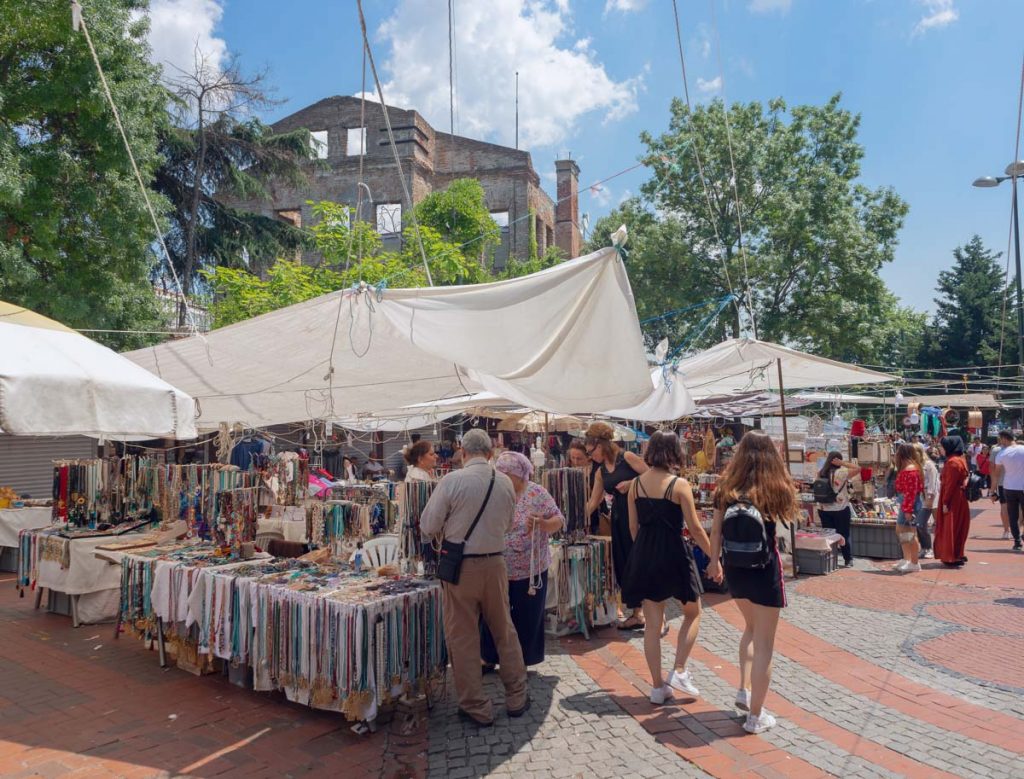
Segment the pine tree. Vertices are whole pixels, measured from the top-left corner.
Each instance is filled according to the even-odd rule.
[[[938,273],[936,311],[930,330],[931,336],[929,364],[935,367],[952,367],[999,364],[1001,339],[1003,363],[1016,361],[1015,328],[1010,324],[1013,298],[1005,298],[1006,321],[1004,321],[1004,296],[1007,292],[1003,271],[998,261],[1002,254],[987,250],[979,236],[975,235],[968,243],[954,249],[954,267]]]

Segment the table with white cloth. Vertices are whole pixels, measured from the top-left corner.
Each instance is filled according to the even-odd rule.
[[[18,545],[18,535],[21,530],[43,528],[50,525],[52,516],[52,509],[48,507],[0,508],[0,548],[0,552],[4,559],[10,558],[10,568],[6,565],[0,566],[0,570],[7,570],[14,571],[17,567],[16,561]],[[13,553],[6,550],[13,549]]]
[[[67,595],[70,601],[70,610],[74,626],[112,621],[117,617],[121,571],[119,567],[97,557],[97,548],[116,543],[143,542],[147,537],[145,533],[127,533],[116,535],[102,535],[79,538],[63,538],[54,527],[34,530],[23,530],[19,537],[18,585],[36,590],[36,608],[40,605],[43,590]]]
[[[257,524],[257,537],[266,533],[280,533],[284,541],[303,543],[308,543],[306,521],[296,521],[288,519],[260,518]]]

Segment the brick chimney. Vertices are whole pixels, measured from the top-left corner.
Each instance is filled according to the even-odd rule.
[[[579,225],[578,179],[580,171],[578,165],[571,158],[555,161],[557,184],[557,201],[555,213],[555,243],[569,259],[579,256],[581,248],[581,235]]]

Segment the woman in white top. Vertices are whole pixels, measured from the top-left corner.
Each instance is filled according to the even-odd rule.
[[[431,442],[420,440],[408,448],[404,456],[408,467],[405,479],[406,482],[427,482],[436,480],[433,473],[438,457]]]
[[[829,478],[833,491],[836,496],[834,502],[826,504],[819,504],[818,514],[822,527],[834,528],[845,540],[841,549],[845,566],[852,566],[852,550],[850,540],[852,513],[850,505],[851,480],[859,467],[857,464],[844,462],[841,455],[837,450],[829,453],[819,474],[820,479]]]
[[[940,479],[938,469],[924,444],[919,442],[914,445],[920,450],[924,462],[923,476],[925,488],[921,510],[915,516],[918,538],[921,548],[921,558],[928,559],[934,558],[931,535],[928,528],[929,522],[935,506],[935,502],[939,491],[939,485]]]

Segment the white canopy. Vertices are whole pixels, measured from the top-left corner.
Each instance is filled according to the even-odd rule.
[[[16,435],[86,435],[95,437],[164,438],[192,439],[196,437],[195,404],[191,397],[115,352],[51,319],[14,305],[0,302],[0,432]]]
[[[591,412],[636,403],[651,392],[634,300],[622,262],[613,248],[608,248],[523,278],[472,286],[378,291],[372,287],[336,292],[195,337],[129,353],[131,359],[191,393],[201,404],[200,426],[239,422],[254,427],[311,419],[337,419],[488,390],[519,405],[568,413]]]
[[[779,390],[777,361],[781,359],[784,389],[817,388],[884,383],[897,381],[897,377],[801,352],[779,345],[752,339],[731,339],[678,363],[677,372],[694,398]]]
[[[649,374],[654,388],[645,400],[635,406],[604,411],[603,414],[610,417],[648,422],[669,422],[692,414],[696,409],[696,405],[681,376],[673,376],[670,371],[667,378],[662,368],[657,368]]]

